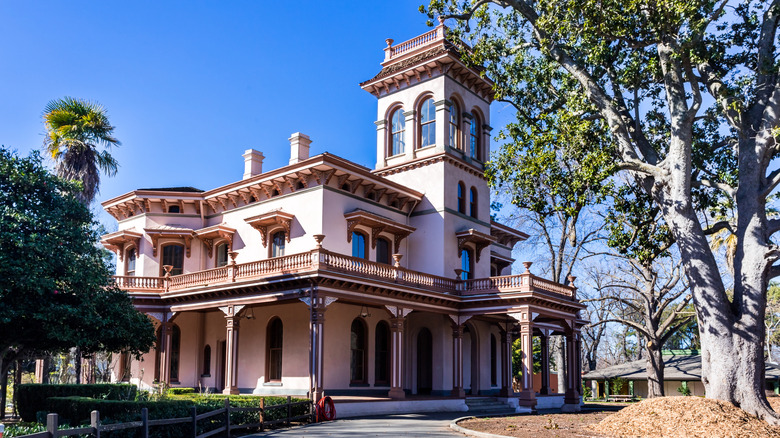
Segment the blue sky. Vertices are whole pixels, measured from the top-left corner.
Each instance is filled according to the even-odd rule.
[[[379,72],[386,37],[401,42],[427,31],[426,17],[417,11],[423,0],[299,2],[224,1],[157,2],[15,1],[0,0],[0,60],[0,143],[25,155],[43,143],[42,111],[48,100],[68,96],[94,100],[105,106],[122,146],[112,152],[121,165],[116,178],[103,178],[98,197],[99,202],[140,187],[193,186],[206,190],[242,178],[244,149],[255,148],[265,153],[264,170],[285,166],[289,157],[288,135],[299,130],[313,138],[311,154],[330,152],[374,168],[376,99],[357,85]],[[494,103],[492,126],[512,113]]]

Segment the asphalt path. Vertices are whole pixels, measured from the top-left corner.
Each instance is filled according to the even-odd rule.
[[[449,428],[450,422],[454,419],[469,415],[467,412],[452,412],[450,413],[404,414],[353,418],[320,423],[247,435],[246,437],[375,437],[446,437],[450,438],[464,435]]]

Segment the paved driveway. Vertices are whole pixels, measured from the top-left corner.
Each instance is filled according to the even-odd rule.
[[[465,436],[450,429],[449,424],[453,419],[468,415],[468,413],[460,412],[453,413],[409,414],[389,415],[338,420],[330,422],[320,423],[250,435],[248,437],[363,437],[450,437]]]

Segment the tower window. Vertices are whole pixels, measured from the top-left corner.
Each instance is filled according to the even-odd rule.
[[[464,214],[466,213],[465,190],[465,186],[463,182],[459,182],[457,188],[458,208],[458,212]]]
[[[475,159],[479,159],[479,119],[475,116],[470,123],[470,148],[469,153],[471,158]]]
[[[477,213],[478,209],[477,202],[477,191],[475,187],[471,187],[470,192],[470,216],[474,218],[477,218]]]
[[[420,108],[420,136],[419,147],[421,148],[434,145],[436,141],[435,138],[435,107],[433,99],[429,98],[423,102]]]
[[[459,131],[459,109],[456,103],[452,102],[449,107],[449,145],[450,147],[458,149],[459,147],[458,135]]]
[[[404,143],[405,121],[403,113],[403,109],[400,107],[394,111],[391,116],[391,142],[390,155],[393,156],[404,153]]]

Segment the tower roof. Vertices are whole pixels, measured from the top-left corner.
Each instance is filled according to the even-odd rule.
[[[474,92],[489,102],[493,100],[492,81],[482,74],[483,69],[467,66],[461,59],[460,50],[469,50],[468,46],[461,41],[453,42],[447,39],[446,34],[447,27],[441,24],[432,30],[410,40],[394,45],[392,39],[386,40],[385,59],[381,64],[383,68],[379,73],[372,78],[360,84],[362,88],[378,97],[410,85],[411,81],[420,82],[423,77],[428,78],[435,74],[447,74],[455,78]]]

